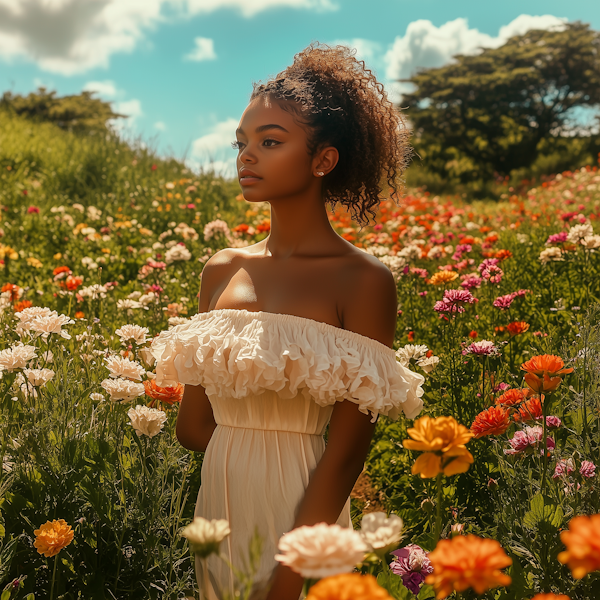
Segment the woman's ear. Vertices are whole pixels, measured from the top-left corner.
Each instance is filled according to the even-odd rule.
[[[313,172],[320,171],[326,175],[334,169],[338,162],[339,158],[339,151],[333,146],[328,146],[321,149],[317,154],[313,162]]]

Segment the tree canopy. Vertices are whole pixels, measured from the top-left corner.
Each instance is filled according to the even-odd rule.
[[[39,121],[52,122],[63,129],[81,133],[104,132],[109,129],[109,121],[118,118],[126,118],[127,116],[113,112],[110,103],[91,96],[95,92],[84,91],[80,94],[60,97],[56,97],[56,91],[47,92],[45,87],[39,87],[37,91],[26,96],[14,95],[10,92],[5,92],[0,99],[0,108],[5,108],[13,111],[17,114]]]
[[[499,174],[507,176],[512,170],[530,166],[536,159],[540,150],[549,139],[565,135],[572,110],[577,107],[598,107],[600,103],[600,33],[579,21],[551,30],[532,30],[510,39],[501,47],[483,50],[474,56],[458,55],[450,65],[423,70],[407,80],[416,86],[416,90],[403,96],[402,103],[414,128],[414,143],[426,169],[449,180],[466,182]]]

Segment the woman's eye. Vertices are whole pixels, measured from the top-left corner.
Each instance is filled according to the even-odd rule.
[[[239,150],[243,144],[243,142],[237,141],[238,140],[231,142],[231,146],[233,149],[237,149]],[[267,139],[263,141],[265,142],[264,143],[270,142],[274,142],[277,146],[280,142],[279,142],[273,139]],[[274,147],[270,145],[266,147]]]
[[[239,149],[240,147],[241,142],[240,142],[236,140],[236,141],[231,142],[231,147],[235,149]]]

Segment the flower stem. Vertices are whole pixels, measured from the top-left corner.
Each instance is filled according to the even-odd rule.
[[[50,600],[53,600],[54,596],[54,588],[57,570],[58,556],[59,555],[55,555],[54,560],[54,564],[51,583]]]
[[[436,514],[436,520],[435,524],[434,537],[435,545],[437,545],[440,537],[441,529],[442,515],[441,511],[442,495],[442,471],[437,476],[437,491]]]
[[[202,586],[202,594],[203,600],[209,600],[208,591],[208,572],[206,556],[200,560],[202,560],[203,569]]]

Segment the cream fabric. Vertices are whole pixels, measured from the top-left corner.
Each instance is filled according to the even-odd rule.
[[[346,399],[357,404],[364,414],[384,414],[396,420],[401,412],[414,419],[421,410],[424,378],[399,364],[392,349],[370,338],[324,323],[291,315],[233,309],[220,309],[195,315],[187,322],[160,333],[152,342],[152,353],[157,358],[156,381],[160,387],[179,383],[203,386],[211,403],[217,425],[206,451],[202,468],[202,481],[196,507],[196,515],[209,519],[228,519],[232,532],[221,545],[224,556],[238,569],[244,569],[249,541],[256,525],[263,539],[263,550],[257,580],[260,587],[266,584],[276,564],[274,559],[279,538],[293,527],[295,515],[311,476],[325,449],[323,436],[335,402]],[[215,598],[222,598],[221,591],[233,593],[234,582],[228,567],[213,555],[207,561],[208,575]],[[337,523],[351,528],[349,497]],[[199,559],[196,564],[199,581],[205,576]]]

